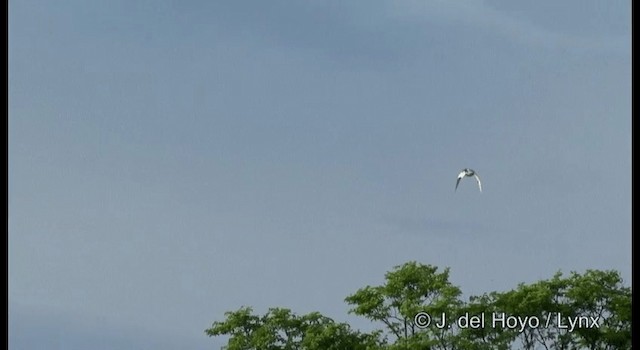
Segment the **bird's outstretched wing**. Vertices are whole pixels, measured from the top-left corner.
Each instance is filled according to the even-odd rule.
[[[457,188],[461,179],[465,177],[465,171],[461,171],[463,172],[460,172],[457,178],[455,190],[457,190]]]
[[[474,174],[475,179],[476,178],[479,188],[480,192],[482,192],[482,186],[481,181],[478,175],[476,174]]]

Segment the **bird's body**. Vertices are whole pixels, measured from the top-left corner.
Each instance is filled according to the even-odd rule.
[[[466,177],[470,177],[472,176],[476,178],[480,192],[482,192],[482,185],[479,177],[474,170],[468,168],[464,168],[459,174],[457,178],[457,180],[455,190],[457,190],[459,184],[462,178]]]

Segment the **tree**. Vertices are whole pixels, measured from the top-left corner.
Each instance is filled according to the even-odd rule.
[[[509,328],[500,323],[500,328],[508,328],[506,332],[511,334],[513,339],[520,339],[521,344],[524,349],[535,349],[537,344],[546,349],[569,349],[573,344],[573,338],[564,329],[557,327],[555,316],[568,313],[564,292],[567,286],[567,281],[561,278],[561,274],[557,273],[551,280],[544,280],[529,284],[520,283],[516,289],[502,293],[496,293],[494,299],[495,310],[505,318],[510,317],[522,321],[527,321],[524,327]]]
[[[387,329],[387,337],[391,336],[398,348],[425,349],[448,348],[451,344],[451,331],[447,328],[440,329],[436,327],[432,327],[422,330],[415,323],[414,317],[420,312],[425,312],[431,315],[455,314],[462,304],[458,298],[461,294],[460,289],[449,282],[449,268],[438,274],[436,266],[424,265],[413,261],[396,267],[385,275],[386,283],[381,286],[372,287],[368,286],[358,291],[345,299],[348,304],[354,305],[350,312],[384,324]]]
[[[612,271],[587,270],[583,275],[573,271],[568,278],[558,272],[550,279],[527,284],[520,283],[515,289],[503,292],[492,292],[470,297],[468,303],[460,300],[461,290],[449,281],[449,268],[439,272],[437,267],[412,261],[399,266],[386,273],[384,284],[379,286],[365,286],[344,299],[351,307],[350,312],[381,324],[382,328],[370,333],[363,333],[316,312],[300,316],[285,308],[270,308],[263,316],[255,315],[250,307],[243,307],[233,312],[225,312],[225,321],[217,321],[205,332],[210,336],[228,336],[227,350],[333,350],[352,349],[359,350],[434,349],[486,350],[492,349],[507,350],[519,345],[523,349],[571,350],[576,349],[631,349],[631,289],[624,286],[619,273]],[[416,315],[423,312],[433,316],[433,323],[425,329],[416,324]],[[460,320],[484,315],[485,323],[480,327],[471,327]],[[446,327],[436,326],[444,313],[450,321]],[[496,318],[505,322],[507,318],[518,322],[495,323]]]
[[[622,285],[622,279],[616,271],[604,271],[588,270],[582,275],[573,272],[567,280],[568,287],[566,293],[569,304],[570,315],[577,317],[586,317],[586,325],[575,329],[574,334],[579,345],[591,349],[622,349],[631,348],[631,289]],[[592,325],[590,321],[597,321],[598,326]]]
[[[218,336],[225,335],[229,336],[228,344],[223,349],[230,350],[296,350],[300,349],[313,350],[372,350],[379,349],[380,340],[377,333],[367,334],[352,330],[347,323],[337,323],[317,312],[313,312],[302,316],[297,316],[288,309],[282,308],[270,308],[266,314],[262,316],[253,315],[251,307],[243,307],[236,311],[225,313],[226,320],[221,322],[215,321],[210,329],[204,330],[208,336]]]
[[[499,312],[496,306],[496,300],[499,295],[496,291],[478,296],[473,296],[469,297],[469,301],[462,306],[461,310],[461,314],[469,317],[485,315],[485,323],[480,327],[472,327],[458,328],[458,332],[455,341],[455,349],[480,350],[506,350],[511,349],[510,345],[517,336],[514,332],[504,328],[496,327],[492,327],[487,317]]]
[[[261,318],[252,314],[252,308],[248,307],[243,307],[238,310],[233,312],[225,312],[226,320],[221,322],[217,321],[213,323],[212,327],[206,330],[205,333],[210,336],[228,335],[230,337],[227,345],[225,349],[230,350],[237,350],[258,349],[255,338],[259,330],[263,325]]]
[[[623,286],[621,276],[616,271],[603,271],[587,270],[583,275],[574,272],[567,278],[563,278],[559,271],[552,279],[539,281],[528,285],[522,283],[514,290],[495,294],[495,307],[506,314],[517,317],[534,317],[540,321],[540,325],[533,327],[529,324],[519,335],[511,331],[515,338],[519,338],[524,349],[534,349],[537,344],[547,349],[631,349],[631,289]]]

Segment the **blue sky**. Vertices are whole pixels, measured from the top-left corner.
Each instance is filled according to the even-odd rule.
[[[221,339],[207,339],[203,331],[226,312],[247,304],[262,313],[270,306],[288,307],[299,313],[315,311],[365,329],[371,325],[348,314],[343,298],[364,286],[382,283],[385,271],[410,260],[451,269],[451,280],[468,295],[509,288],[553,275],[557,270],[616,269],[631,284],[631,66],[629,1],[464,1],[433,1],[216,2],[198,1],[70,1],[55,4],[44,1],[14,1],[9,4],[9,338],[11,349],[85,349],[88,345],[124,349],[203,349],[221,345]],[[456,174],[466,166],[475,169],[483,180],[483,194],[469,178],[454,192]]]

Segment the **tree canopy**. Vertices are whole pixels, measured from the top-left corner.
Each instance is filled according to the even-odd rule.
[[[368,350],[418,349],[441,350],[466,349],[472,350],[491,349],[631,349],[631,288],[624,285],[619,273],[615,271],[588,270],[581,274],[572,271],[568,277],[559,272],[549,279],[527,284],[522,283],[511,290],[500,292],[494,291],[461,300],[462,291],[449,281],[449,268],[439,271],[437,267],[411,261],[393,268],[385,274],[385,283],[378,286],[365,286],[345,298],[351,313],[365,318],[380,326],[373,332],[363,332],[353,329],[349,324],[336,321],[317,312],[299,315],[286,308],[271,308],[263,315],[256,315],[251,307],[242,307],[235,311],[226,312],[224,321],[216,321],[205,331],[208,336],[227,336],[226,350],[334,350],[345,349]]]

